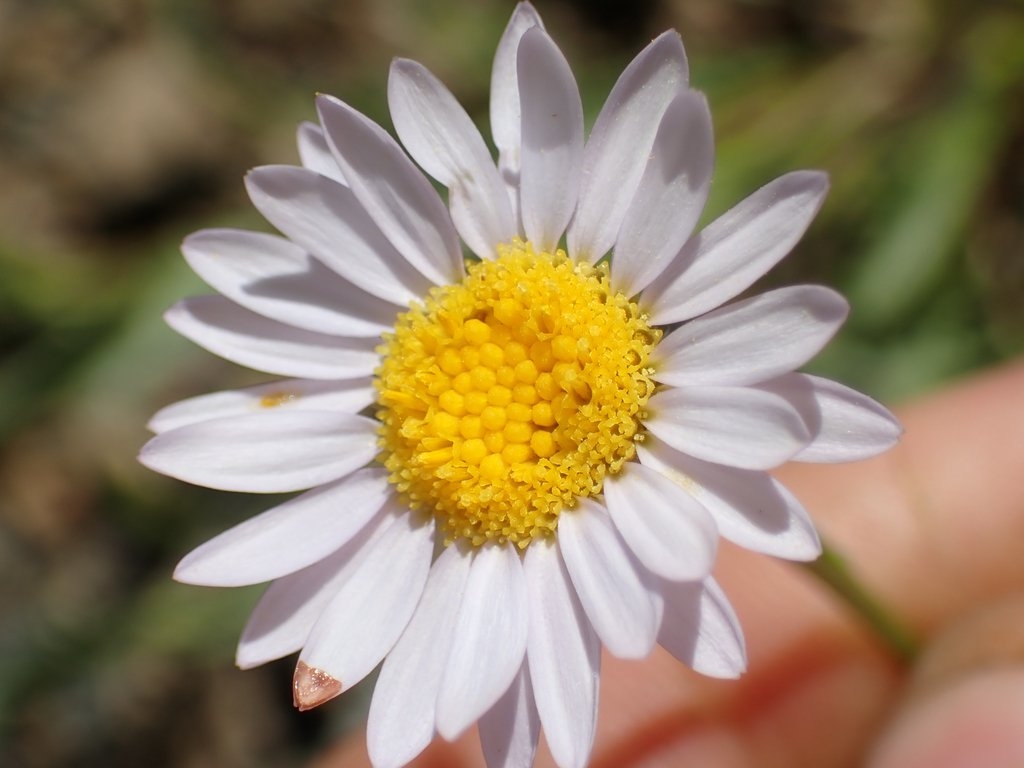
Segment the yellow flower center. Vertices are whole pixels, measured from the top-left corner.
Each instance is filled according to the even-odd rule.
[[[471,264],[462,283],[433,289],[426,299],[398,317],[393,334],[386,335],[377,380],[382,456],[392,481],[412,509],[433,513],[445,533],[447,543],[460,539],[478,547],[488,541],[514,541],[520,548],[555,531],[561,509],[573,506],[576,499],[601,493],[604,478],[634,457],[644,407],[654,389],[647,356],[660,335],[627,297],[611,290],[606,267],[574,263],[561,251],[537,254],[529,244],[517,240],[499,247],[498,259]]]

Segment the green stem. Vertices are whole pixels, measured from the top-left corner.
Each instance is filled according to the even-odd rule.
[[[831,587],[874,631],[887,648],[902,661],[909,662],[915,658],[918,650],[918,643],[908,629],[892,616],[890,612],[873,597],[866,590],[851,572],[845,560],[834,550],[823,542],[823,552],[817,560],[805,565],[808,570]]]

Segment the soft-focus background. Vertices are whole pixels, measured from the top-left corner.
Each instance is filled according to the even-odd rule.
[[[387,125],[384,84],[392,55],[416,57],[443,78],[476,118],[485,124],[490,59],[513,3],[480,0],[0,0],[0,766],[45,766],[297,766],[362,718],[368,683],[321,710],[300,715],[290,708],[291,658],[245,674],[233,668],[233,644],[260,589],[210,590],[173,584],[172,567],[191,547],[273,501],[192,488],[149,473],[134,462],[149,414],[173,399],[261,380],[181,340],[163,325],[160,314],[173,300],[205,291],[176,251],[186,233],[205,226],[265,226],[246,205],[241,175],[255,164],[296,162],[294,126],[314,116],[313,93],[334,93]],[[667,27],[680,29],[690,56],[693,83],[710,96],[718,138],[717,170],[709,212],[715,215],[782,171],[807,167],[829,170],[834,184],[823,211],[800,247],[770,277],[771,284],[816,281],[839,287],[854,303],[850,323],[814,367],[892,404],[1020,352],[1024,344],[1024,7],[1017,1],[939,0],[538,0],[541,13],[575,69],[591,121],[620,70],[648,40]]]

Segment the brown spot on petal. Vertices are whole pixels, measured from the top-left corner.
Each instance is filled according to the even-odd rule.
[[[300,712],[312,709],[339,695],[342,691],[342,683],[321,669],[308,666],[304,661],[299,661],[293,677],[293,704]]]

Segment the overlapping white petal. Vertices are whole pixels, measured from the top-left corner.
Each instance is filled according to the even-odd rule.
[[[266,317],[298,328],[335,335],[358,337],[377,337],[394,324],[396,306],[380,300],[346,280],[288,240],[268,234],[228,229],[208,229],[191,234],[183,243],[182,252],[194,271],[221,294],[238,304]]]
[[[334,336],[290,327],[256,314],[220,296],[200,296],[183,300],[165,312],[165,320],[174,330],[204,348],[227,360],[258,370],[277,375],[319,379],[353,379],[369,376],[380,362],[374,348],[380,341],[372,338],[357,338]]]
[[[721,536],[747,549],[792,560],[804,561],[813,559],[821,553],[820,543],[813,523],[800,503],[783,485],[766,472],[740,469],[704,462],[675,450],[660,440],[653,438],[638,447],[638,456],[641,462],[678,484],[684,492],[698,501],[713,517]]]
[[[711,572],[717,548],[717,531],[713,520],[707,511],[673,482],[647,466],[628,462],[619,474],[606,478],[604,488],[607,508],[622,537],[646,568],[665,579],[676,581],[701,580]]]
[[[643,293],[642,302],[650,313],[652,324],[666,325],[690,319],[717,307],[741,293],[789,253],[802,236],[820,207],[828,188],[827,175],[817,171],[797,171],[785,175],[767,184],[714,221],[688,242],[671,266]]]
[[[392,648],[407,625],[420,600],[430,567],[434,544],[434,520],[422,522],[405,513],[397,517],[382,533],[361,549],[352,565],[352,572],[339,587],[312,629],[300,655],[300,660],[309,666],[324,671],[348,689],[370,673]]]
[[[431,568],[422,597],[408,626],[385,661],[375,686],[367,724],[367,741],[370,758],[375,768],[398,768],[410,762],[429,744],[435,734],[436,702],[452,641],[456,618],[469,576],[471,560],[459,546],[450,546],[442,552]]]
[[[552,756],[560,768],[582,768],[587,764],[593,745],[596,725],[600,662],[600,644],[580,604],[555,542],[537,540],[527,549],[523,567],[527,583],[530,608],[527,653],[530,676],[538,712]]]
[[[782,464],[809,444],[811,435],[801,415],[784,397],[757,388],[724,387],[691,387],[663,390],[654,394],[648,402],[649,418],[644,422],[648,430],[679,451],[704,460],[745,469],[769,469]]]
[[[656,134],[668,105],[688,84],[688,68],[680,37],[670,30],[652,41],[627,67],[617,81],[597,118],[585,148],[579,204],[567,236],[570,256],[578,260],[595,262],[612,248],[645,169]]]
[[[578,88],[568,64],[556,45],[541,27],[533,27],[525,31],[520,42],[517,63],[522,119],[520,198],[522,222],[527,239],[540,251],[553,252],[573,214],[578,196],[583,156],[583,112]]]
[[[702,582],[662,583],[666,607],[658,642],[683,663],[703,674],[719,678],[737,678],[746,668],[746,653],[744,639],[739,622],[724,593],[713,578],[709,577]]]
[[[338,381],[327,381],[303,379],[281,380],[237,390],[226,390],[193,397],[162,408],[152,418],[146,427],[157,434],[188,425],[214,419],[264,412],[272,409],[286,411],[294,410],[327,411],[355,414],[376,400],[376,394],[371,377]]]
[[[298,246],[311,253],[344,278],[370,294],[398,306],[405,306],[425,293],[433,283],[431,277],[413,268],[405,257],[399,253],[377,225],[370,219],[351,190],[331,179],[308,169],[289,166],[264,166],[253,170],[246,176],[246,185],[251,201],[264,217]]]
[[[656,370],[654,378],[663,383],[680,387],[698,385],[745,385],[776,377],[802,366],[819,352],[844,322],[848,313],[848,304],[840,294],[822,286],[805,285],[782,288],[731,304],[693,320],[666,336],[655,349],[652,362]]]
[[[479,729],[482,749],[488,768],[519,768],[532,765],[540,731],[540,723],[534,700],[528,667],[526,661],[510,687],[498,702],[480,718]]]
[[[374,542],[394,520],[397,510],[395,505],[387,504],[351,539],[335,553],[302,570],[275,580],[263,594],[252,612],[240,639],[236,654],[236,664],[244,670],[301,650],[312,628],[341,585],[347,581],[357,566],[359,553]]]
[[[341,478],[369,462],[376,455],[376,422],[360,416],[333,412],[268,411],[249,415],[216,419],[188,425],[162,433],[151,439],[140,451],[139,461],[153,470],[194,484],[222,490],[267,493],[303,490]]]
[[[901,425],[886,408],[867,396],[834,381],[806,374],[790,374],[761,384],[758,388],[784,397],[802,416],[812,436],[810,444],[794,456],[794,460],[810,462],[830,463],[862,460],[882,453],[894,446],[902,433]]]
[[[710,187],[714,153],[710,110],[703,94],[685,88],[670,102],[663,116],[637,190],[627,210],[616,240],[611,269],[613,287],[627,296],[634,296],[666,269],[690,236],[705,205]]]
[[[365,211],[400,253],[425,276],[437,285],[455,282],[463,275],[462,255],[454,226],[439,196],[393,138],[377,124],[339,100],[324,94],[317,97],[317,106],[327,141],[352,191]]]
[[[512,543],[500,545],[488,544],[475,551],[465,591],[455,622],[455,629],[437,700],[437,731],[446,738],[454,739],[496,703],[513,681],[522,664],[527,642],[528,602],[526,586],[519,554]]]
[[[345,181],[324,137],[322,128],[317,124],[307,121],[302,121],[297,130],[297,145],[301,163],[303,167],[321,174],[345,186]]]
[[[653,649],[661,619],[662,602],[657,581],[637,560],[616,529],[606,510],[597,501],[581,498],[576,509],[563,511],[559,518],[558,536],[562,556],[577,593],[591,623],[605,647],[614,655],[621,658],[645,658]]]
[[[320,486],[235,526],[201,545],[186,556],[175,569],[174,579],[184,583],[228,587],[261,583],[292,573],[315,563],[341,547],[357,534],[382,507],[392,492],[383,467],[372,467],[359,470],[337,481]]]
[[[397,133],[407,151],[426,172],[448,188],[452,220],[464,242],[478,255],[485,258],[494,257],[496,244],[508,242],[517,234],[517,227],[505,185],[476,126],[447,88],[422,65],[406,59],[397,59],[392,63],[388,91],[390,112]]]
[[[510,188],[513,198],[517,198],[521,139],[521,117],[517,65],[519,43],[524,33],[533,26],[544,28],[541,18],[530,2],[519,2],[515,9],[497,46],[492,69],[490,96],[490,121],[494,143],[499,151],[499,168]]]

